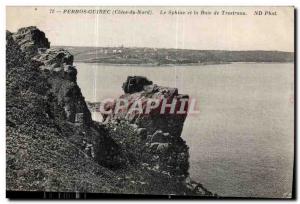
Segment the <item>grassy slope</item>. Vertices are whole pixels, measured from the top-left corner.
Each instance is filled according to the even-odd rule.
[[[7,105],[6,109],[7,117],[6,149],[7,171],[7,190],[71,191],[106,192],[110,191],[117,192],[122,192],[116,185],[118,181],[116,175],[111,171],[99,165],[90,159],[65,137],[66,131],[70,134],[76,129],[67,128],[63,120],[58,120],[49,116],[49,110],[51,102],[48,96],[49,89],[46,78],[36,69],[34,65],[28,62],[18,48],[13,42],[7,42]]]

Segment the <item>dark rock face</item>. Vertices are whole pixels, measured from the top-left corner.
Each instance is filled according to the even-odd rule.
[[[70,81],[60,77],[60,75],[57,76],[53,75],[55,76],[48,79],[49,84],[51,84],[51,88],[50,90],[52,94],[56,97],[58,102],[64,109],[65,116],[68,121],[73,123],[80,124],[85,124],[87,125],[91,123],[92,119],[91,120],[91,115],[88,109],[84,100],[84,98],[81,93],[81,91],[77,84],[73,81]]]
[[[17,33],[12,34],[12,36],[15,41],[20,47],[23,52],[36,64],[38,64],[40,69],[46,71],[50,71],[52,77],[49,78],[49,82],[51,85],[51,90],[52,94],[58,98],[58,102],[64,107],[65,113],[67,120],[73,123],[80,123],[87,124],[91,122],[91,115],[86,105],[84,98],[81,93],[81,91],[76,82],[77,71],[73,64],[73,55],[66,50],[62,49],[54,49],[50,48],[50,44],[44,33],[35,27],[26,27],[18,30]]]
[[[119,154],[117,145],[111,138],[107,137],[104,129],[93,123],[89,109],[88,109],[84,98],[76,81],[77,71],[73,64],[73,55],[66,50],[62,49],[48,49],[50,44],[44,33],[35,27],[20,28],[16,33],[11,33],[7,30],[7,43],[12,44],[25,54],[27,59],[37,66],[41,74],[46,76],[49,87],[47,95],[50,104],[49,106],[48,115],[57,118],[54,120],[64,123],[63,128],[70,129],[64,132],[66,137],[80,148],[88,156],[92,158],[96,161],[105,166],[119,166]]]
[[[183,180],[188,177],[189,162],[188,161],[189,156],[188,147],[183,139],[180,137],[185,119],[188,114],[176,114],[176,111],[179,110],[182,105],[180,99],[184,99],[188,100],[189,96],[178,94],[178,89],[159,86],[154,84],[145,77],[135,76],[127,78],[126,82],[124,82],[123,87],[125,94],[116,99],[114,104],[110,107],[113,112],[109,115],[104,115],[106,120],[105,122],[109,124],[114,124],[113,127],[119,127],[117,126],[132,128],[135,136],[127,136],[129,140],[133,140],[137,142],[139,147],[137,151],[141,151],[141,161],[151,170],[165,173],[166,174],[175,177],[180,180]],[[174,99],[175,109],[173,114],[170,109],[166,108],[165,113],[161,113],[162,105],[163,101],[168,102],[170,105]],[[129,107],[121,110],[116,112],[118,100],[124,100],[128,101]],[[142,101],[141,106],[142,112],[131,112],[130,109],[137,101]],[[147,103],[152,100],[157,100],[159,104],[154,108],[147,112]],[[184,110],[187,110],[187,105],[184,105]]]
[[[153,135],[149,135],[146,140],[145,146],[148,148],[145,150],[151,154],[151,166],[153,166],[159,170],[169,173],[171,175],[183,180],[189,175],[188,171],[189,167],[189,160],[188,162],[189,156],[188,147],[185,142],[182,138],[173,136],[168,133],[162,132],[161,130],[157,130]]]
[[[14,32],[13,37],[17,44],[19,44],[20,47],[23,52],[25,52],[28,57],[30,57],[38,53],[38,48],[46,48],[46,49],[50,48],[50,43],[46,37],[45,38],[45,33],[41,31],[36,27],[34,26],[30,26],[32,27],[28,27],[20,28],[15,34]]]
[[[49,72],[54,76],[49,79],[52,89],[51,88],[52,93],[58,97],[58,101],[64,108],[66,117],[70,122],[75,123],[81,123],[88,124],[92,121],[90,113],[86,105],[84,98],[81,93],[81,91],[77,84],[77,71],[73,64],[73,55],[66,50],[62,49],[46,49],[41,48],[38,52],[32,59],[35,63],[40,64],[40,69]]]
[[[149,134],[153,134],[157,130],[161,130],[175,136],[180,137],[185,119],[187,115],[188,103],[189,96],[187,95],[178,94],[178,90],[175,88],[164,87],[154,84],[150,81],[144,77],[137,76],[133,77],[128,77],[126,81],[123,86],[125,94],[116,99],[115,103],[106,108],[112,109],[112,114],[108,115],[104,115],[105,120],[113,120],[122,119],[126,120],[130,123],[135,123],[140,127],[147,128]],[[116,110],[116,105],[120,100],[124,100],[128,102],[128,109]],[[129,111],[131,107],[138,105],[136,101],[141,101],[142,113],[138,112]],[[167,106],[164,108],[165,112],[161,113],[163,103],[171,105],[173,102],[175,106],[174,110]],[[158,101],[159,105],[157,107],[149,109],[149,104],[153,101]],[[186,113],[176,114],[182,107],[185,112]],[[124,88],[125,87],[129,87],[131,93],[128,93],[128,89]]]
[[[47,69],[53,71],[61,71],[62,69],[65,65],[69,65],[72,66],[73,64],[73,55],[66,50],[62,49],[52,49],[54,48],[47,49],[41,48],[40,50],[39,48],[37,55],[35,55],[33,59],[36,61],[40,62],[44,65],[40,68],[45,69]]]
[[[123,89],[125,93],[132,93],[142,91],[144,86],[153,84],[152,83],[152,81],[149,81],[146,77],[138,76],[128,76],[127,81],[123,83],[122,88]]]

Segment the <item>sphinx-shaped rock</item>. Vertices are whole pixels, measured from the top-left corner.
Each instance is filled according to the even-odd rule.
[[[145,77],[136,76],[132,76],[127,78],[123,85],[124,94],[117,98],[113,103],[105,107],[111,109],[111,114],[103,114],[106,123],[114,129],[126,129],[129,133],[132,128],[134,133],[122,137],[122,132],[112,133],[117,140],[123,140],[127,143],[132,143],[137,144],[135,148],[138,155],[141,155],[141,159],[143,163],[147,164],[147,168],[156,172],[163,172],[168,175],[173,176],[182,181],[188,176],[189,161],[188,160],[189,156],[188,147],[185,142],[181,137],[182,128],[188,112],[181,114],[176,114],[179,109],[187,110],[188,104],[181,105],[181,99],[189,100],[189,96],[179,94],[177,88],[172,88],[155,85]],[[165,109],[162,114],[163,102],[164,103],[174,104],[174,110],[170,107]],[[130,109],[136,105],[138,101],[141,101],[138,111],[130,111]],[[149,109],[149,101],[156,101],[156,105]],[[120,109],[120,102],[128,105],[121,108]]]
[[[125,93],[118,98],[111,104],[104,104],[105,110],[111,110],[111,114],[102,114],[107,123],[110,120],[126,120],[143,128],[147,128],[148,132],[152,134],[159,129],[172,135],[176,136],[180,136],[187,113],[189,96],[187,95],[178,94],[178,89],[160,86],[154,84],[145,77],[135,76],[131,77],[128,77],[126,81],[123,85],[123,89]],[[127,107],[119,108],[123,100],[127,105]],[[184,110],[184,113],[177,114],[179,110]],[[173,108],[169,107],[173,104]],[[151,104],[156,102],[156,105]],[[139,111],[133,111],[134,109]]]

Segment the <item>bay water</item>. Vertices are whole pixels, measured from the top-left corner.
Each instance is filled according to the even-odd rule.
[[[190,148],[190,175],[192,179],[201,183],[209,190],[221,196],[238,197],[287,197],[291,195],[293,175],[294,133],[294,65],[290,63],[242,63],[194,66],[162,66],[156,67],[148,66],[110,65],[86,63],[74,63],[78,71],[77,80],[86,101],[97,102],[107,98],[116,98],[123,93],[121,86],[128,76],[144,76],[158,85],[178,88],[179,93],[187,94],[196,100],[196,108],[200,110],[198,114],[191,114],[186,118],[182,135]],[[93,120],[101,120],[102,116],[98,113],[93,113]]]

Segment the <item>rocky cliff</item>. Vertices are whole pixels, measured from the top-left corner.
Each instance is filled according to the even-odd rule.
[[[7,114],[8,130],[11,126],[19,128],[24,124],[24,133],[27,127],[31,128],[30,134],[37,134],[36,128],[40,129],[45,124],[52,120],[55,129],[68,141],[75,145],[76,148],[87,157],[91,158],[103,166],[109,167],[119,165],[119,158],[117,145],[105,132],[104,128],[94,123],[91,118],[91,114],[86,105],[85,101],[77,84],[76,79],[77,71],[73,64],[73,57],[68,51],[60,49],[47,49],[49,43],[43,32],[34,27],[20,28],[16,33],[7,32]]]
[[[135,150],[143,163],[149,169],[161,172],[182,181],[188,177],[189,161],[188,163],[189,156],[188,147],[185,142],[181,137],[182,128],[187,114],[188,105],[186,100],[190,98],[186,95],[178,94],[178,90],[173,88],[158,86],[144,77],[138,76],[129,76],[122,86],[124,93],[111,104],[106,107],[106,111],[112,113],[108,114],[103,114],[104,123],[114,127],[118,134],[112,134],[115,141],[119,141],[121,147],[124,143],[138,143],[130,148]],[[128,136],[122,136],[122,133],[125,129],[132,130],[132,133]],[[182,114],[176,113],[182,108]]]
[[[213,195],[199,184],[191,181],[188,176],[188,147],[180,136],[186,115],[157,114],[155,108],[151,109],[150,114],[130,114],[124,111],[105,115],[106,121],[102,123],[95,123],[92,119],[76,79],[77,71],[73,64],[73,55],[66,50],[50,48],[50,44],[44,33],[35,27],[20,28],[16,33],[7,32],[6,48],[7,72],[7,171],[7,190],[71,191],[125,193],[172,194],[209,196]],[[188,97],[179,94],[177,89],[162,87],[156,85],[144,78],[134,77],[129,79],[123,84],[124,94],[121,98],[126,98],[131,103],[141,98],[164,98],[168,100],[175,98],[179,99]]]

